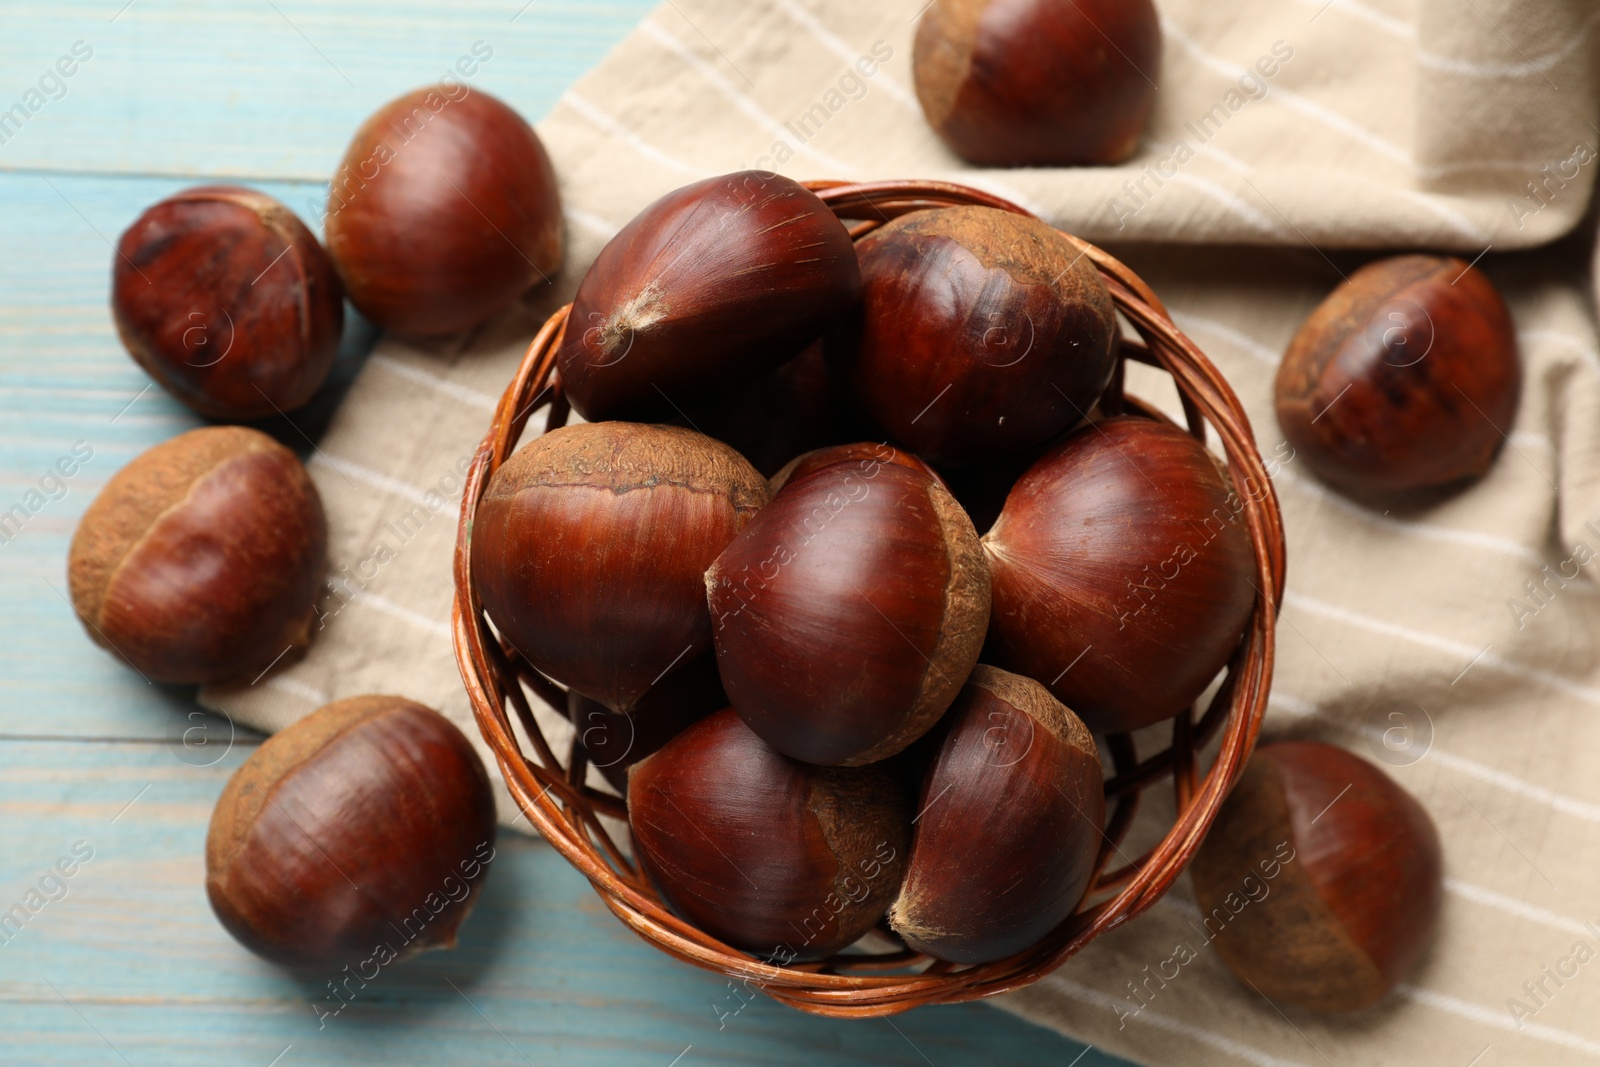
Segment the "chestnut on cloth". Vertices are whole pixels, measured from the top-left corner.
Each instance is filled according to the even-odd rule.
[[[1119,1055],[1149,1063],[1442,1065],[1481,1063],[1579,1064],[1600,1056],[1600,979],[1572,969],[1600,951],[1600,780],[1590,764],[1600,744],[1600,601],[1590,577],[1600,553],[1600,368],[1583,235],[1549,246],[1584,218],[1600,160],[1600,10],[1586,0],[1160,0],[1164,45],[1157,106],[1137,154],[1119,167],[998,171],[965,167],[924,123],[911,82],[911,39],[922,0],[673,0],[658,9],[537,125],[559,173],[570,241],[567,266],[554,285],[475,333],[427,347],[381,340],[309,462],[330,519],[331,581],[309,656],[247,687],[206,689],[202,700],[255,727],[278,728],[341,696],[392,691],[443,710],[476,738],[450,646],[451,566],[461,476],[533,331],[572,291],[603,243],[652,199],[699,178],[755,165],[804,179],[951,178],[1011,199],[1115,253],[1148,281],[1232,383],[1250,415],[1283,508],[1291,560],[1266,737],[1329,740],[1375,760],[1428,808],[1443,837],[1446,891],[1439,939],[1409,983],[1376,1010],[1332,1021],[1274,1008],[1230,977],[1210,942],[1227,924],[1199,913],[1186,878],[1141,919],[1098,939],[1051,976],[995,1003]],[[1348,273],[1381,253],[1433,249],[1476,261],[1505,295],[1517,328],[1525,374],[1520,407],[1488,476],[1464,490],[1372,504],[1326,489],[1284,443],[1273,415],[1274,368],[1298,323]],[[1128,388],[1177,415],[1171,388],[1132,373]],[[1240,871],[1240,907],[1273,887]],[[1148,803],[1146,831],[1169,817]]]

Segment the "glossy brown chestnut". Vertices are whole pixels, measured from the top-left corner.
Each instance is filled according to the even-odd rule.
[[[1504,301],[1486,275],[1455,258],[1415,255],[1379,260],[1353,273],[1307,318],[1289,345],[1277,374],[1275,390],[1277,418],[1287,439],[1320,477],[1337,487],[1360,493],[1390,493],[1439,486],[1481,475],[1488,469],[1515,416],[1522,375],[1513,323]]]
[[[249,678],[309,642],[315,602],[326,565],[326,523],[319,495],[296,455],[263,433],[242,427],[207,427],[188,431],[141,454],[110,479],[80,520],[69,554],[69,583],[73,605],[90,636],[152,681],[194,684]]]
[[[1041,458],[1014,486],[995,524],[983,540],[993,570],[994,604],[987,659],[1043,682],[1096,733],[1134,730],[1173,716],[1193,702],[1228,661],[1248,624],[1254,600],[1254,560],[1239,499],[1217,462],[1194,438],[1172,425],[1143,418],[1117,417],[1081,429]]]
[[[1160,79],[1161,39],[1158,15],[1152,0],[936,0],[921,18],[915,36],[913,60],[916,89],[926,118],[948,146],[970,162],[985,166],[1051,166],[1117,163],[1133,153],[1153,105]]]
[[[884,442],[857,442],[820,448],[795,456],[769,479],[769,487],[775,495],[787,484],[824,468],[841,464],[853,464],[863,477],[873,477],[882,464],[899,465],[938,479],[938,474],[917,456]]]
[[[628,767],[656,752],[690,725],[729,705],[712,654],[703,654],[690,663],[680,666],[648,689],[628,714],[621,714],[572,690],[568,693],[567,712],[590,763],[614,787],[625,795]]]
[[[588,419],[636,418],[686,407],[703,391],[726,392],[751,381],[799,353],[856,304],[860,290],[860,271],[848,231],[820,199],[791,179],[767,172],[745,171],[696,182],[651,203],[605,246],[580,284],[557,357],[560,374],[574,409]]]
[[[1096,268],[1067,237],[1039,220],[993,208],[963,207],[913,213],[896,219],[858,244],[864,290],[853,354],[846,355],[847,375],[867,413],[894,439],[931,462],[971,462],[1009,455],[1040,445],[1082,421],[1105,389],[1114,370],[1118,331],[1113,302]]]
[[[948,707],[978,659],[989,614],[989,573],[969,518],[932,474],[897,463],[846,461],[791,480],[715,560],[705,577],[719,671],[734,708],[763,740],[788,756],[822,765],[857,766],[892,756],[924,734]]]
[[[111,306],[121,341],[136,361],[176,398],[200,413],[217,419],[249,420],[292,410],[306,403],[327,378],[338,349],[343,321],[343,291],[334,267],[315,237],[286,206],[261,192],[234,186],[203,186],[183,191],[150,207],[120,237],[113,264]]]
[[[1430,945],[1442,903],[1442,859],[1438,831],[1422,806],[1378,768],[1340,748],[1313,742],[1285,742],[1259,747],[1224,805],[1190,868],[1206,934],[1233,974],[1271,1000],[1323,1012],[1352,1012],[1376,1003],[1414,968]]]
[[[330,703],[267,740],[232,776],[213,813],[206,845],[206,889],[214,911],[228,931],[251,951],[287,967],[336,969],[348,965],[357,972],[429,949],[454,947],[458,928],[471,909],[494,854],[495,803],[483,764],[463,734],[436,711],[395,696],[362,696]]]
[[[904,882],[889,915],[891,925],[910,947],[949,962],[972,964],[1001,959],[1028,948],[1068,917],[1086,892],[1102,842],[1104,802],[1101,762],[1088,728],[1036,681],[980,664],[939,726],[941,742],[922,784],[919,812]]]
[[[357,309],[384,329],[407,335],[439,335],[467,329],[509,307],[524,291],[556,274],[563,260],[563,221],[555,173],[541,141],[523,118],[497,98],[463,85],[420,88],[390,102],[367,120],[356,133],[331,184],[325,227],[330,250]]]
[[[820,768],[789,759],[763,743],[730,708],[696,724],[630,771],[628,810],[637,856],[669,906],[687,921],[736,948],[783,963],[832,956],[864,935],[883,915],[900,884],[910,833],[911,814],[906,795],[882,768]]]
[[[472,531],[472,562],[476,589],[495,626],[537,670],[624,714],[669,670],[710,650],[712,633],[703,585],[706,568],[767,500],[766,483],[734,449],[695,432],[674,427],[611,422],[568,426],[544,435],[518,451],[495,473],[479,505]]]

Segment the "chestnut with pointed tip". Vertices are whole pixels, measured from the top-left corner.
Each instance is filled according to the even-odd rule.
[[[309,642],[315,603],[326,565],[327,524],[318,492],[296,455],[265,434],[244,427],[204,427],[186,432],[141,454],[111,478],[85,512],[74,535],[68,561],[71,601],[89,636],[153,681],[191,685],[250,678]]]
[[[537,670],[616,711],[626,713],[665,672],[711,649],[711,620],[705,603],[704,574],[710,564],[769,497],[765,481],[733,448],[693,431],[667,426],[611,422],[570,425],[550,432],[523,447],[495,472],[477,509],[471,535],[473,582],[494,625]]]
[[[983,553],[970,521],[934,475],[900,463],[846,461],[791,480],[716,559],[705,575],[718,666],[733,706],[757,734],[785,755],[823,765],[857,766],[892,756],[924,734],[951,703],[977,660],[989,615],[990,580]]]
[[[922,16],[916,30],[913,55],[915,87],[927,121],[954,152],[978,166],[1060,166],[1116,164],[1133,153],[1154,104],[1161,68],[1161,31],[1153,0],[935,0]]]
[[[736,948],[783,963],[827,958],[855,942],[882,917],[900,883],[910,832],[910,806],[898,783],[881,767],[821,768],[790,759],[763,743],[730,708],[699,722],[631,769],[628,796],[629,821],[640,863],[670,907],[685,920]]]
[[[1377,1003],[1415,968],[1431,942],[1442,907],[1442,860],[1439,834],[1425,809],[1380,769],[1343,749],[1315,742],[1281,742],[1257,748],[1189,868],[1204,923],[1225,965],[1240,979],[1271,1000],[1321,1012],[1354,1012]]]
[[[1097,269],[1076,244],[1042,221],[992,207],[961,207],[917,212],[897,218],[858,243],[864,293],[853,344],[842,344],[845,374],[866,413],[892,437],[932,463],[971,463],[1015,454],[1045,443],[1085,419],[1112,378],[1119,337],[1113,301]]]
[[[817,196],[789,178],[767,172],[745,171],[699,181],[668,194],[645,208],[604,247],[579,286],[557,356],[558,371],[574,409],[588,419],[636,418],[674,412],[705,390],[726,392],[755,379],[801,352],[856,303],[860,293],[860,271],[848,230]]]
[[[517,112],[488,93],[461,85],[424,87],[391,101],[366,120],[354,136],[331,184],[325,226],[329,247],[356,307],[380,327],[404,335],[441,335],[467,329],[510,307],[522,293],[557,273],[563,258],[563,220],[556,175],[538,135]]]
[[[215,914],[231,934],[251,951],[287,967],[336,969],[344,965],[385,964],[431,948],[450,948],[484,881],[496,834],[494,797],[483,764],[464,735],[436,711],[396,696],[362,696],[330,703],[268,739],[232,776],[213,813],[206,844],[206,890]]]
[[[891,926],[911,948],[952,963],[975,964],[1006,958],[1033,945],[1071,915],[1087,889],[1101,847],[1105,805],[1100,757],[1087,727],[1038,682],[981,664],[976,668],[939,728],[939,745],[922,783],[918,816],[902,888],[888,915]]]
[[[343,322],[343,290],[334,266],[315,237],[286,206],[266,194],[237,186],[215,185],[188,189],[151,206],[120,236],[113,264],[111,307],[120,338],[131,356],[171,394],[202,415],[223,420],[259,419],[303,406],[326,380],[337,354]]]
[[[1086,426],[1046,453],[1013,487],[993,527],[983,539],[993,574],[993,609],[987,660],[1043,682],[1096,733],[1131,731],[1174,716],[1195,700],[1229,660],[1248,625],[1254,602],[1254,557],[1241,512],[1242,503],[1220,465],[1198,441],[1172,424],[1123,415]]]
[[[1307,318],[1291,341],[1275,379],[1276,414],[1286,438],[1319,476],[1336,487],[1360,493],[1394,493],[1441,486],[1481,475],[1489,468],[1516,414],[1521,374],[1515,328],[1503,299],[1484,273],[1451,256],[1411,255],[1378,260],[1353,273]]]

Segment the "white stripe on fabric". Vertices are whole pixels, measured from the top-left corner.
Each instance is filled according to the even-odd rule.
[[[496,409],[498,402],[496,397],[449,380],[392,357],[381,355],[374,355],[369,358],[369,363],[397,376],[479,409],[492,412]]]
[[[1050,985],[1087,1004],[1119,1014],[1126,1013],[1130,1019],[1164,1031],[1192,1039],[1260,1067],[1307,1067],[1302,1061],[1286,1060],[1234,1040],[1221,1034],[1148,1009],[1141,1010],[1135,1015],[1120,999],[1068,980],[1056,974],[1046,980]]]
[[[1400,985],[1396,991],[1402,997],[1483,1025],[1520,1034],[1600,1057],[1600,1043],[1553,1027],[1523,1020],[1513,1021],[1508,1012],[1502,1009],[1491,1009],[1445,994],[1408,985]]]
[[[814,36],[830,50],[855,69],[854,65],[863,55],[830,30],[796,0],[774,0],[777,7]],[[921,108],[915,98],[893,78],[880,69],[877,74],[867,80],[869,84],[880,84],[887,93],[909,110],[921,116]]]
[[[679,160],[659,150],[587,99],[571,89],[559,98],[558,103],[563,104],[612,138],[626,144],[639,154],[669,169],[695,177],[709,177],[712,172]]]

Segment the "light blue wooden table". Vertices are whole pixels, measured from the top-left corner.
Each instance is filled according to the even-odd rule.
[[[478,39],[496,50],[477,83],[536,118],[652,5],[641,0],[505,0],[501,3],[131,0],[44,3],[0,2],[0,109],[39,104],[19,126],[0,124],[0,511],[23,504],[28,520],[0,545],[0,909],[43,903],[19,931],[0,926],[0,1063],[9,1064],[509,1064],[990,1064],[1112,1065],[1115,1061],[981,1005],[922,1010],[888,1023],[815,1020],[759,999],[732,1017],[722,981],[671,961],[628,934],[549,847],[511,834],[459,947],[395,967],[321,1028],[312,1005],[325,991],[280,973],[236,946],[215,922],[204,897],[202,847],[211,808],[227,777],[260,741],[198,713],[191,690],[149,686],[89,645],[65,601],[64,555],[76,520],[106,478],[141,450],[197,423],[124,355],[106,311],[111,242],[148,203],[197,180],[223,178],[256,184],[307,215],[356,124],[386,98],[435,79]],[[374,335],[358,320],[349,328],[339,373],[353,374]],[[93,455],[70,479],[49,474],[77,442]],[[314,432],[336,397],[297,421]],[[73,877],[50,877],[64,857]]]

